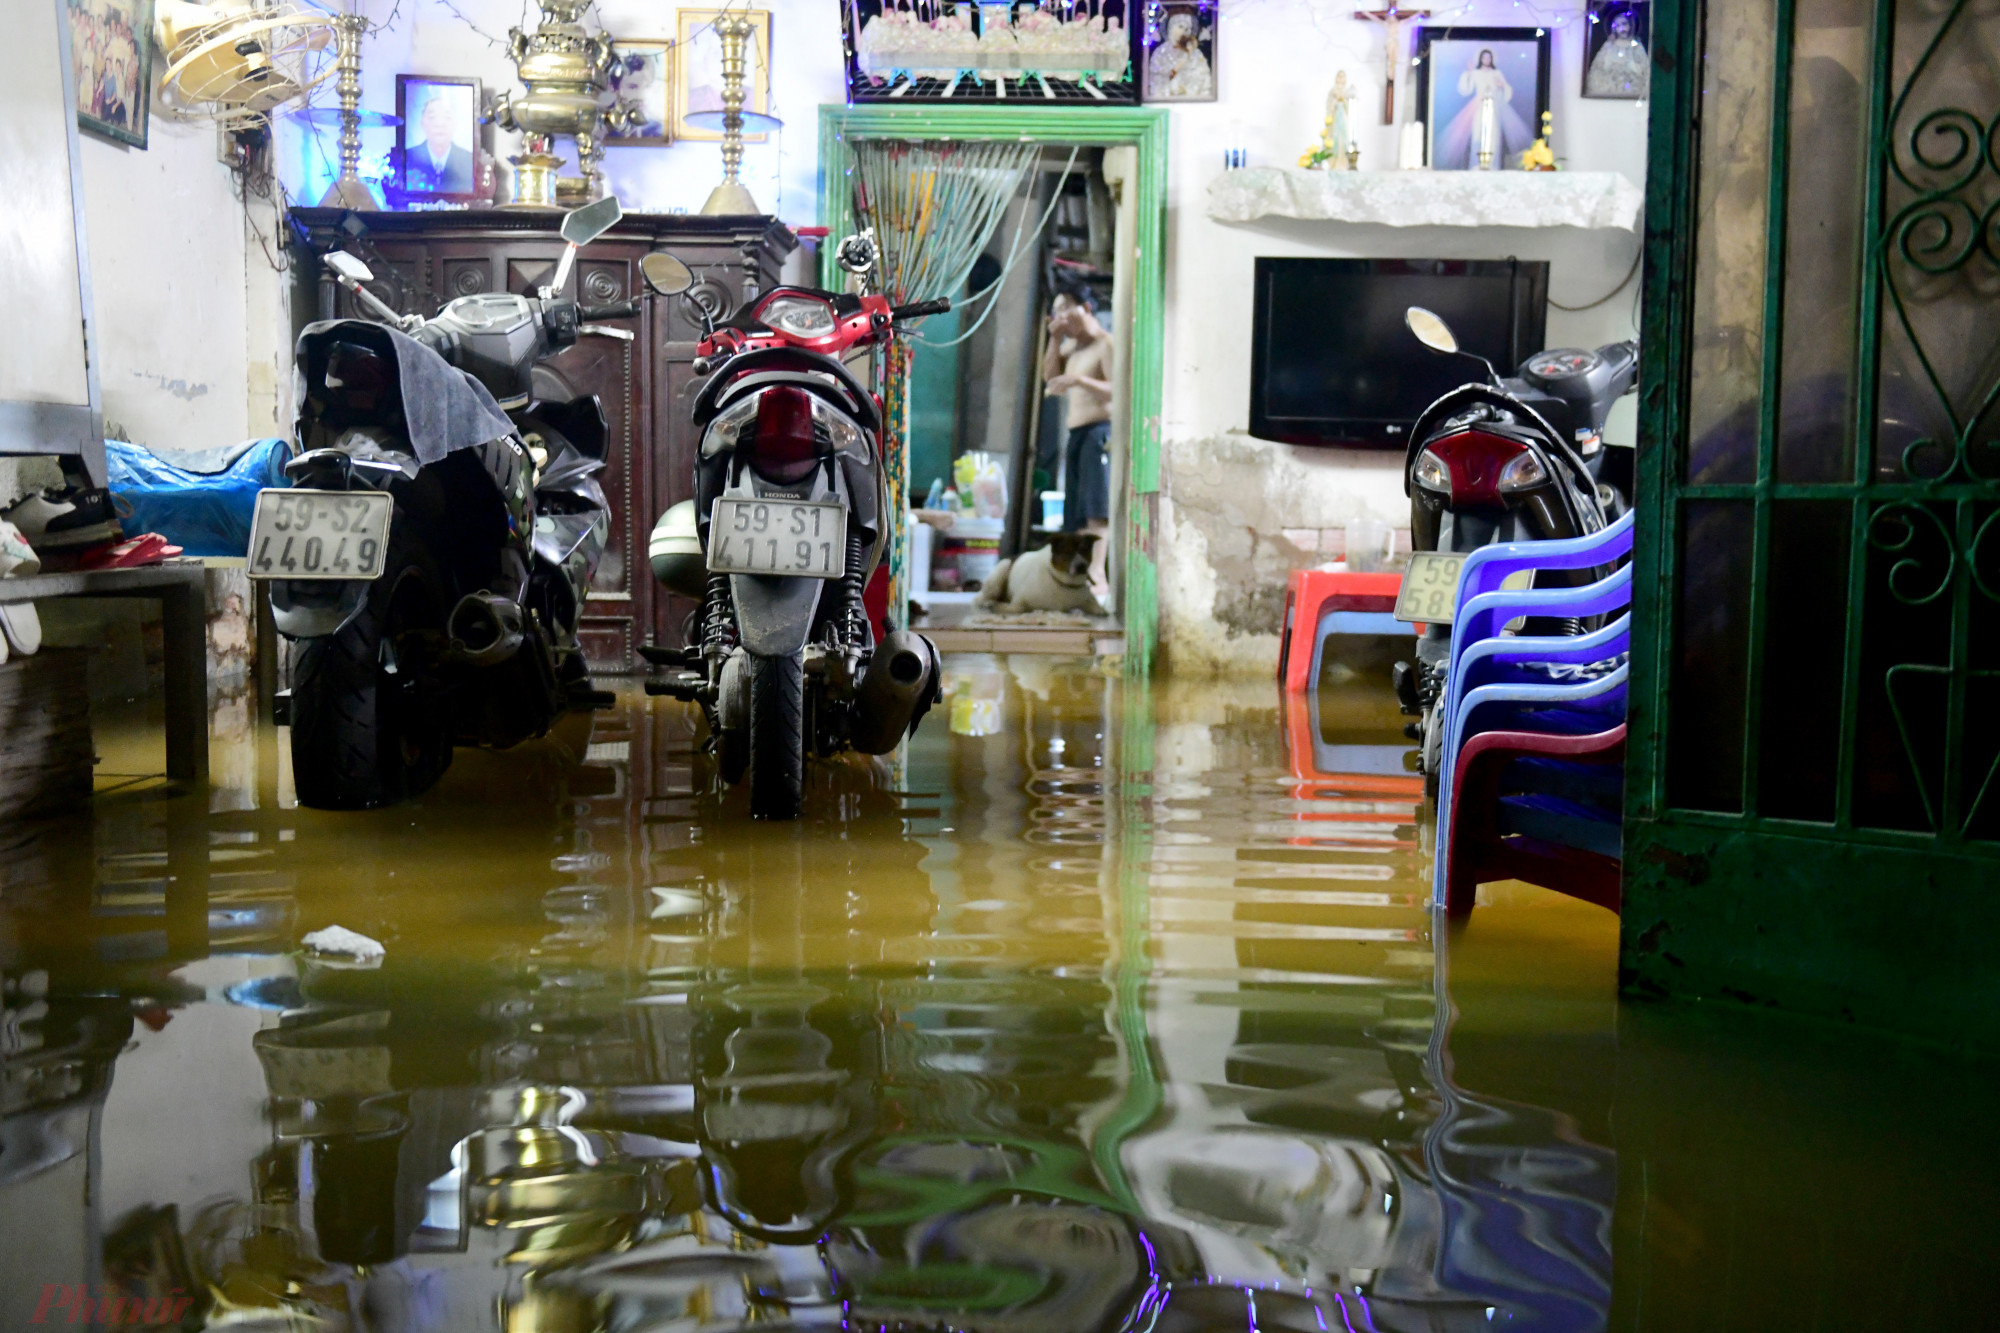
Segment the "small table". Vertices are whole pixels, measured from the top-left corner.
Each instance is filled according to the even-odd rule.
[[[209,773],[206,620],[206,583],[203,565],[199,560],[172,560],[156,565],[125,569],[40,574],[0,579],[0,603],[12,604],[59,597],[113,597],[158,599],[162,605],[165,661],[165,727],[167,776],[173,780],[204,782]]]
[[[1405,636],[1414,634],[1415,626],[1396,621],[1392,615],[1403,578],[1399,572],[1293,570],[1289,577],[1280,637],[1279,682],[1288,693],[1316,689],[1319,663],[1326,639],[1333,634]]]

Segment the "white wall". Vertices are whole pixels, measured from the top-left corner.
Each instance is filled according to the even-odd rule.
[[[108,433],[162,450],[207,448],[271,430],[275,415],[267,408],[262,426],[251,426],[244,213],[235,196],[229,169],[218,160],[213,126],[174,122],[155,107],[146,151],[81,134],[88,242],[101,394]],[[0,505],[32,486],[52,484],[60,477],[52,461],[0,462]]]
[[[96,322],[101,341],[100,383],[108,432],[160,449],[195,449],[236,442],[247,434],[246,263],[242,207],[235,198],[230,171],[218,160],[213,126],[178,123],[155,111],[146,151],[82,135],[86,215]]]
[[[1242,226],[1215,222],[1206,215],[1207,192],[1229,149],[1245,149],[1251,165],[1290,166],[1318,138],[1328,89],[1342,68],[1357,87],[1357,139],[1363,171],[1392,165],[1398,129],[1381,125],[1382,39],[1381,26],[1347,18],[1357,6],[1322,0],[1224,0],[1218,55],[1218,102],[1175,106],[1171,113],[1160,585],[1163,656],[1176,673],[1253,673],[1274,669],[1284,581],[1290,570],[1326,560],[1347,520],[1365,516],[1408,527],[1398,452],[1303,449],[1248,436],[1253,268],[1257,256],[1520,258],[1549,260],[1552,299],[1575,306],[1602,297],[1626,275],[1641,242],[1635,233],[1583,230],[1364,226],[1277,220]],[[1539,12],[1552,34],[1553,149],[1569,170],[1617,170],[1643,186],[1646,104],[1581,98],[1582,8],[1549,4]],[[1549,311],[1550,345],[1594,345],[1636,334],[1636,282],[1611,302],[1583,315]],[[1510,0],[1487,0],[1454,10],[1434,7],[1437,22],[1493,26],[1533,25],[1537,13]],[[1411,119],[1416,85],[1406,60],[1397,79],[1398,121]]]

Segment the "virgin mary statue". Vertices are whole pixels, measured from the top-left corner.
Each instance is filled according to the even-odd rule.
[[[1458,79],[1458,92],[1469,99],[1458,113],[1438,131],[1434,141],[1433,166],[1439,169],[1502,169],[1533,143],[1536,133],[1512,106],[1513,88],[1497,66],[1491,49],[1481,49]],[[1480,160],[1482,144],[1490,150],[1491,156],[1485,165]]]

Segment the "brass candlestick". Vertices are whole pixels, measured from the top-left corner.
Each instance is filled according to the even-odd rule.
[[[747,90],[747,50],[756,25],[744,13],[724,13],[713,22],[720,45],[723,81],[722,146],[723,178],[700,210],[705,215],[734,215],[755,214],[760,211],[748,190],[739,182],[743,154],[744,106]]]
[[[354,12],[333,17],[336,47],[336,89],[339,105],[340,139],[340,173],[320,200],[320,207],[338,207],[357,210],[375,210],[378,206],[371,191],[358,174],[360,151],[360,44],[367,27],[367,20]]]

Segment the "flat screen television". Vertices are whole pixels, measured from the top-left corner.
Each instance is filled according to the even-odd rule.
[[[1437,396],[1481,374],[1476,362],[1439,354],[1424,349],[1404,325],[1405,308],[1420,304],[1445,318],[1463,347],[1487,357],[1506,375],[1544,345],[1548,263],[1513,260],[1323,259],[1259,257],[1255,266],[1250,432],[1257,437],[1301,445],[1402,448],[1417,417]]]

